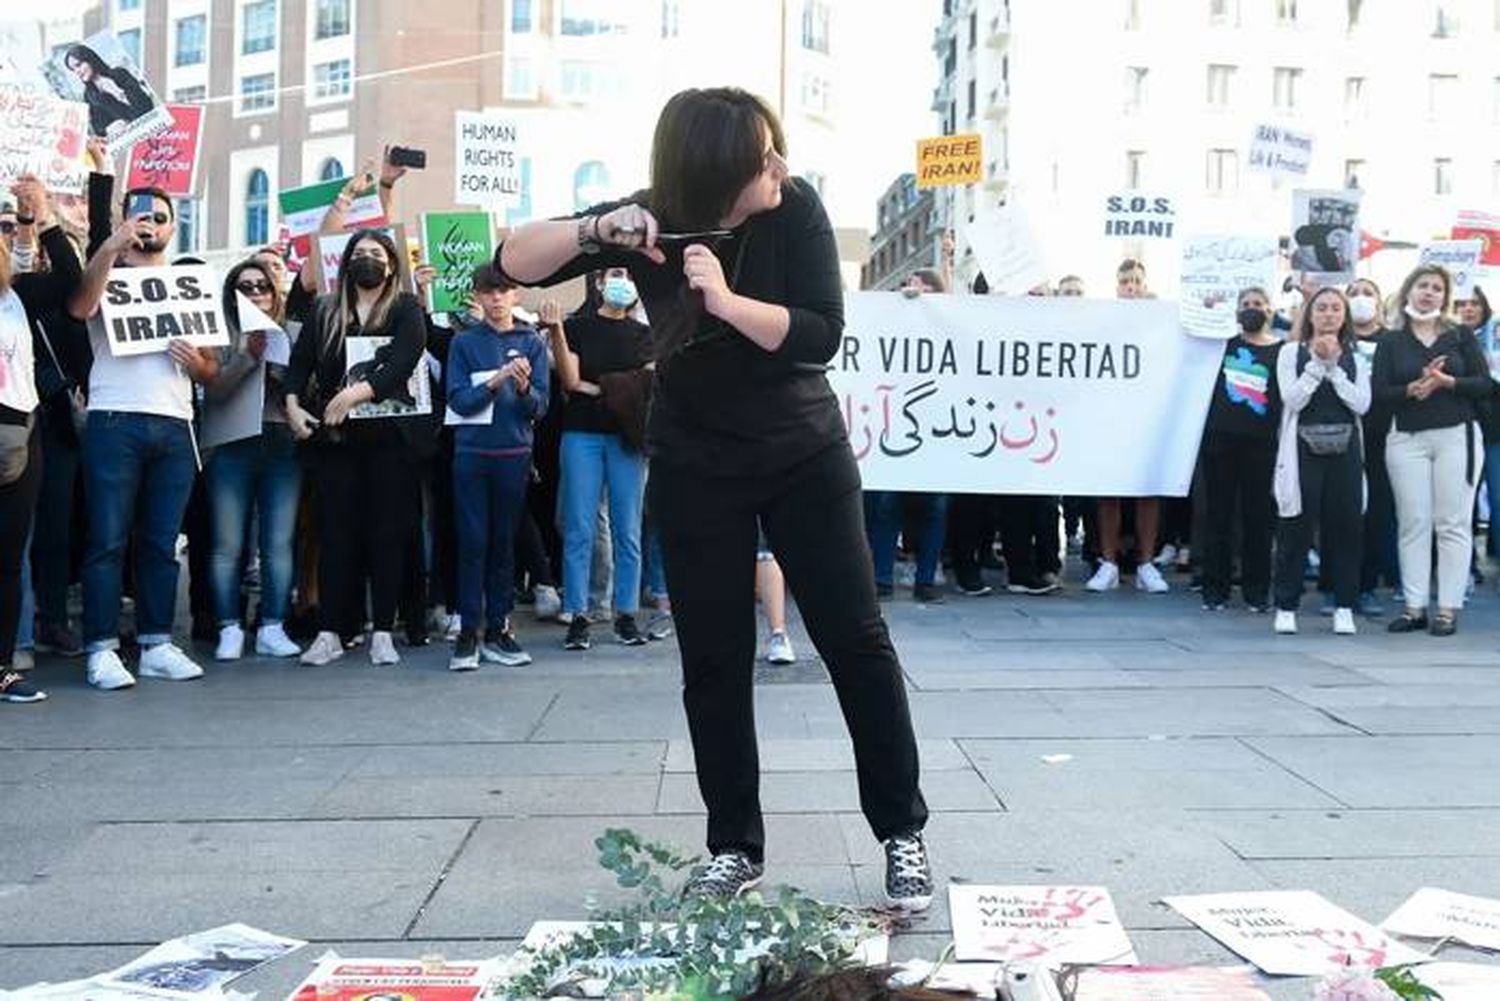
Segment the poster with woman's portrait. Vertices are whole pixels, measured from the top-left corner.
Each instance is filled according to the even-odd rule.
[[[82,101],[89,107],[89,134],[104,138],[112,155],[126,149],[136,142],[165,130],[172,125],[172,116],[156,96],[141,71],[127,53],[114,33],[106,30],[65,48],[42,66],[42,71],[55,92],[67,100]]]

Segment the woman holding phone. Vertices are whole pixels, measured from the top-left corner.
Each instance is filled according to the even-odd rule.
[[[763,878],[764,829],[759,799],[752,682],[756,643],[754,578],[758,520],[797,600],[811,638],[828,666],[854,745],[862,808],[886,855],[886,894],[896,906],[919,911],[928,905],[933,891],[922,830],[928,814],[918,784],[918,757],[899,663],[880,613],[863,523],[859,474],[825,370],[842,341],[842,284],[832,227],[813,187],[789,176],[781,124],[765,101],[737,88],[683,91],[667,101],[653,139],[650,189],[566,219],[532,223],[513,233],[496,254],[502,269],[523,283],[548,285],[601,268],[628,268],[652,322],[658,365],[647,439],[653,463],[647,498],[659,524],[683,667],[685,704],[701,792],[707,806],[710,863],[694,872],[689,892],[732,897]]]
[[[1390,408],[1394,420],[1386,442],[1387,463],[1395,501],[1405,611],[1388,625],[1389,632],[1404,633],[1426,629],[1436,636],[1453,635],[1466,592],[1472,549],[1472,512],[1483,459],[1483,437],[1478,426],[1482,408],[1493,394],[1487,361],[1473,333],[1447,320],[1452,297],[1451,278],[1443,267],[1426,264],[1414,270],[1404,281],[1397,299],[1402,312],[1398,326],[1388,333],[1374,359],[1373,378],[1376,399]],[[1434,534],[1437,542],[1437,609],[1429,625],[1428,614]]]

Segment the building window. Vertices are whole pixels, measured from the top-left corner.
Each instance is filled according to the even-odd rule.
[[[141,49],[141,30],[137,28],[119,32],[117,36],[121,47],[126,54],[137,68],[143,67]]]
[[[185,104],[200,103],[206,99],[206,85],[196,85],[176,89],[172,94],[173,103]]]
[[[276,0],[254,0],[243,7],[242,20],[242,38],[241,53],[247,55],[274,49],[277,35]]]
[[[1350,121],[1359,120],[1364,120],[1368,117],[1367,82],[1364,77],[1349,77],[1345,79],[1344,96],[1345,119]]]
[[[1145,104],[1149,69],[1145,67],[1127,67],[1125,75],[1125,108],[1127,113],[1131,114],[1138,113]]]
[[[1303,71],[1301,68],[1275,67],[1273,75],[1273,105],[1279,112],[1295,112],[1297,105],[1297,96]]]
[[[976,97],[977,83],[974,78],[970,78],[967,84],[967,117],[972,120],[975,116],[976,110]]]
[[[1365,171],[1365,161],[1361,159],[1346,159],[1344,163],[1344,188],[1361,188],[1361,178]]]
[[[1207,102],[1210,106],[1221,107],[1227,107],[1230,102],[1232,81],[1237,67],[1229,65],[1213,64],[1208,67],[1207,78]]]
[[[528,57],[509,57],[506,64],[506,98],[521,100],[535,100],[538,96],[538,89],[532,62]]]
[[[1142,186],[1144,167],[1146,152],[1139,150],[1128,150],[1126,154],[1126,170],[1125,187],[1130,190],[1139,190]]]
[[[629,28],[621,16],[617,0],[561,0],[560,34],[567,36],[588,36],[625,34]]]
[[[1460,26],[1458,15],[1454,9],[1457,5],[1449,0],[1439,0],[1435,4],[1435,21],[1433,33],[1434,38],[1451,38],[1458,34]]]
[[[250,172],[246,186],[245,209],[245,242],[248,246],[267,243],[269,224],[269,183],[267,173],[258,167]]]
[[[1141,0],[1125,0],[1126,11],[1124,28],[1131,31],[1138,30],[1142,27]]]
[[[322,162],[318,171],[318,181],[328,181],[342,178],[346,176],[344,166],[337,157],[327,157]]]
[[[803,73],[801,89],[801,102],[803,110],[810,114],[825,117],[831,113],[833,105],[832,85],[830,80],[820,73]],[[973,118],[973,81],[970,81],[970,113],[968,117]]]
[[[205,61],[206,16],[201,14],[177,20],[175,27],[175,47],[174,66],[179,67],[199,65]]]
[[[1446,196],[1453,194],[1453,162],[1451,158],[1435,158],[1434,162],[1434,193],[1439,196]]]
[[[351,61],[346,58],[316,65],[314,69],[314,99],[330,99],[348,96],[352,88],[351,80],[352,76]]]
[[[1207,155],[1206,190],[1211,194],[1219,195],[1235,193],[1238,189],[1238,152],[1233,149],[1210,149]]]
[[[240,102],[239,107],[241,112],[252,112],[273,109],[275,105],[275,79],[273,73],[264,73],[242,77],[240,83]]]
[[[1361,15],[1363,11],[1363,0],[1347,0],[1347,26],[1350,31],[1359,26]]]
[[[1238,5],[1238,0],[1209,0],[1209,19],[1211,24],[1218,25],[1223,25],[1238,19],[1233,16]]]
[[[575,211],[581,211],[607,200],[611,193],[611,181],[609,172],[605,164],[596,159],[582,163],[575,171],[573,181],[573,194]]]
[[[533,31],[533,21],[532,0],[512,0],[511,8],[510,31],[514,34],[527,34]]]
[[[617,67],[589,61],[575,60],[564,60],[561,65],[561,98],[576,102],[585,102],[595,99],[619,96],[623,91],[623,80]]]
[[[944,63],[944,78],[954,76],[957,66],[957,44],[956,39],[949,38]]]
[[[1429,118],[1435,118],[1445,111],[1453,110],[1458,88],[1458,76],[1449,74],[1430,74],[1429,79],[1429,90],[1428,113]]]
[[[191,198],[174,199],[174,214],[176,222],[176,249],[179,254],[194,253],[198,248],[198,205],[196,200]]]
[[[977,46],[977,11],[971,11],[968,20],[968,50],[973,51]]]
[[[660,32],[662,38],[677,38],[680,32],[680,5],[679,0],[661,0],[661,19]]]
[[[128,12],[140,9],[141,4],[141,0],[117,0],[117,10],[121,12]]]
[[[1277,23],[1284,25],[1294,25],[1298,19],[1297,0],[1276,0],[1276,7]]]
[[[317,0],[315,39],[322,40],[344,36],[350,34],[350,0]]]
[[[802,11],[802,47],[807,50],[828,54],[830,50],[829,42],[831,11],[827,3],[822,0],[804,0]]]

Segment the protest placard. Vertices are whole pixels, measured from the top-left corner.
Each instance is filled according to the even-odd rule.
[[[1263,124],[1255,128],[1249,147],[1246,165],[1249,169],[1270,174],[1275,183],[1286,179],[1302,179],[1308,174],[1315,142],[1311,134],[1297,131],[1279,125]]]
[[[1359,189],[1297,190],[1293,192],[1292,240],[1294,247],[1291,259],[1292,270],[1303,272],[1307,280],[1320,285],[1344,285],[1353,279],[1360,252],[1359,214],[1361,193]]]
[[[109,154],[114,156],[134,143],[171,127],[172,116],[159,100],[143,74],[112,31],[104,30],[66,48],[41,66],[42,72],[55,92],[66,100],[84,102],[88,107],[89,135],[105,138]]]
[[[1183,242],[1179,300],[1180,320],[1183,330],[1198,336],[1227,339],[1238,333],[1237,310],[1239,292],[1252,286],[1270,290],[1277,275],[1278,247],[1275,237],[1207,235],[1187,237]]]
[[[855,292],[845,296],[846,326],[828,377],[840,404],[867,489],[970,493],[1061,494],[1103,496],[1184,496],[1191,482],[1200,436],[1222,355],[1220,343],[1181,334],[1176,303],[1149,300],[923,295],[909,299],[896,292]],[[1120,414],[1131,414],[1131,434],[1119,434]]]
[[[497,960],[433,960],[345,958],[330,956],[322,959],[291,996],[290,1001],[388,1001],[476,1001],[497,973]]]
[[[1148,194],[1135,191],[1127,191],[1107,196],[1105,200],[1104,236],[1131,239],[1173,239],[1175,234],[1176,211],[1172,197],[1156,194]]]
[[[242,924],[235,923],[173,939],[158,945],[139,958],[107,974],[105,981],[133,986],[196,993],[218,990],[231,981],[304,945],[305,941],[283,937]]]
[[[444,426],[470,425],[489,426],[492,422],[494,406],[493,401],[473,414],[466,416],[460,414],[449,406],[445,409],[444,420]],[[477,386],[483,384],[495,375],[498,370],[490,369],[470,373],[471,386]]]
[[[282,226],[290,242],[294,262],[305,260],[313,254],[313,236],[317,234],[327,212],[348,182],[348,178],[340,178],[301,187],[281,190],[278,194],[278,203],[282,219]],[[385,221],[377,190],[373,184],[357,193],[345,218],[346,228],[384,225]]]
[[[168,105],[167,109],[173,118],[169,129],[134,144],[131,149],[126,185],[128,189],[156,187],[175,197],[191,197],[196,191],[197,166],[202,136],[203,109],[202,105]]]
[[[1429,887],[1417,891],[1382,923],[1383,930],[1401,936],[1425,939],[1451,939],[1477,948],[1500,951],[1500,900],[1477,897]]]
[[[1046,281],[1049,277],[1046,263],[1024,210],[1018,205],[1012,203],[981,213],[965,231],[965,235],[990,289],[1010,294],[1021,294]]]
[[[980,183],[983,171],[982,136],[976,132],[919,139],[916,145],[916,184],[919,189]]]
[[[19,83],[0,84],[0,188],[8,189],[15,180],[28,174],[38,177],[53,194],[82,194],[85,188],[88,170],[85,159],[88,110],[83,103],[64,100],[43,90]]]
[[[949,884],[949,902],[954,938],[955,958],[960,961],[1026,962],[1054,968],[1066,964],[1136,965],[1137,959],[1106,888],[1099,886],[990,886],[971,884]]]
[[[1463,210],[1458,213],[1457,221],[1450,231],[1450,237],[1455,240],[1480,239],[1484,248],[1481,258],[1481,264],[1487,268],[1500,267],[1500,215],[1474,210]]]
[[[493,226],[490,215],[483,212],[431,212],[421,215],[422,243],[426,262],[437,270],[429,289],[430,308],[433,313],[460,312],[467,310],[473,274],[477,267],[492,260],[494,255]]]
[[[1251,968],[1244,967],[1138,967],[1100,967],[1080,970],[1073,1001],[1213,1001],[1270,1001],[1269,996],[1256,985]]]
[[[1472,238],[1463,240],[1430,241],[1422,244],[1419,249],[1419,265],[1435,264],[1442,266],[1449,274],[1452,284],[1452,298],[1457,299],[1473,298],[1473,286],[1480,277],[1481,261],[1485,247],[1482,239]]]
[[[1500,966],[1455,962],[1435,962],[1423,965],[1418,972],[1422,984],[1438,993],[1442,1001],[1496,1001],[1500,996]]]
[[[118,267],[111,270],[99,308],[111,354],[118,357],[167,351],[170,341],[181,338],[198,347],[227,346],[229,339],[213,269],[207,265],[181,265],[158,267]]]
[[[521,130],[517,117],[505,111],[459,111],[454,112],[455,156],[455,204],[491,207],[514,205],[522,198],[521,155]]]
[[[349,419],[374,419],[417,416],[431,414],[432,404],[428,366],[419,359],[403,387],[383,401],[362,403],[349,412]],[[361,337],[345,338],[346,371],[345,386],[367,379],[369,374],[381,365],[392,337]]]
[[[1258,891],[1163,898],[1164,902],[1218,941],[1270,975],[1319,976],[1345,968],[1375,968],[1421,962],[1427,957],[1310,891]]]

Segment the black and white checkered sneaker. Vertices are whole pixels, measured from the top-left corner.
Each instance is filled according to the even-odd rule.
[[[684,888],[684,895],[692,895],[721,898],[731,898],[752,888],[760,882],[764,874],[764,865],[753,861],[742,851],[730,850],[715,854],[709,862],[696,868]]]
[[[893,836],[884,843],[886,858],[885,890],[888,902],[892,907],[909,912],[924,912],[931,903],[933,888],[930,866],[923,836],[919,831]]]

